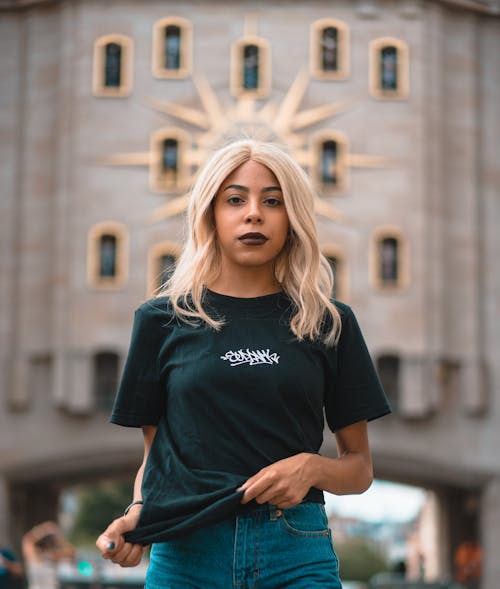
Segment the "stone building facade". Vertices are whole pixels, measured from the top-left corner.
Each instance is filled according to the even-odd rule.
[[[370,427],[377,475],[433,488],[441,499],[442,534],[441,574],[450,573],[453,548],[459,540],[477,533],[486,550],[484,589],[495,589],[500,569],[494,554],[500,542],[500,362],[499,298],[500,147],[500,8],[498,2],[399,0],[285,2],[189,0],[183,3],[129,0],[1,1],[0,6],[0,310],[1,366],[0,459],[0,519],[16,534],[55,505],[60,486],[81,478],[134,470],[141,456],[140,435],[105,425],[113,386],[127,350],[133,309],[154,292],[182,245],[186,194],[196,170],[216,145],[244,133],[284,143],[312,176],[318,190],[317,221],[323,249],[336,266],[337,297],[353,306],[394,405],[394,415]],[[329,437],[324,452],[335,451]]]

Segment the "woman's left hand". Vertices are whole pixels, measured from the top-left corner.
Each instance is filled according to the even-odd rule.
[[[260,504],[269,503],[281,508],[286,508],[300,504],[314,483],[313,474],[314,470],[313,466],[316,455],[309,453],[301,453],[279,461],[262,469],[246,481],[237,491],[244,491],[241,503],[245,504],[253,499]]]

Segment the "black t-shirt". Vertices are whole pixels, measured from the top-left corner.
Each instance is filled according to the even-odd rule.
[[[353,313],[347,305],[336,303],[342,318],[342,331],[337,347],[327,347],[321,342],[297,341],[289,328],[292,306],[288,297],[282,293],[253,298],[236,298],[207,291],[204,300],[206,311],[226,320],[218,332],[204,324],[193,327],[175,318],[167,297],[156,298],[143,304],[136,312],[129,352],[111,418],[112,423],[128,426],[158,425],[158,429],[150,451],[143,476],[142,495],[144,502],[137,528],[126,535],[128,540],[145,544],[170,539],[205,525],[220,521],[235,514],[239,508],[242,492],[235,491],[246,479],[272,463],[301,452],[318,453],[323,440],[324,410],[329,427],[333,432],[361,420],[371,420],[389,413],[390,409]],[[323,501],[322,491],[312,488],[305,500]]]

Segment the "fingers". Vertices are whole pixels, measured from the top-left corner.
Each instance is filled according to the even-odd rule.
[[[133,544],[125,542],[121,548],[113,553],[110,559],[113,562],[123,567],[132,567],[138,565],[143,555],[144,549],[141,545],[137,544]]]
[[[115,542],[110,536],[105,533],[100,535],[96,542],[96,545],[104,559],[111,560],[112,562],[124,567],[132,567],[138,565],[142,558],[145,549],[142,545],[125,542],[122,536],[118,537]]]

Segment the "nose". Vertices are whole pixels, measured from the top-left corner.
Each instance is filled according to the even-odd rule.
[[[262,223],[262,215],[259,204],[258,200],[249,199],[247,209],[245,212],[245,223],[249,224],[252,223]]]

